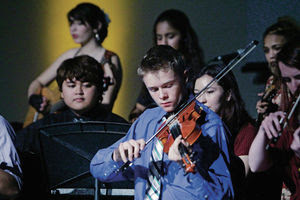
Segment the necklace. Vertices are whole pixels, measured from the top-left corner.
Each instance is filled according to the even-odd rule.
[[[82,48],[81,46],[75,53],[73,57],[76,57],[80,52]]]

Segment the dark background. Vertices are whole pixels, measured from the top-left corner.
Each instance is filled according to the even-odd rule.
[[[256,117],[255,105],[258,99],[257,95],[263,88],[265,84],[257,82],[257,70],[251,63],[265,61],[262,49],[262,34],[266,27],[276,22],[277,18],[284,15],[288,15],[300,22],[300,16],[299,9],[300,1],[292,0],[270,0],[266,1],[258,0],[176,0],[102,0],[89,1],[95,3],[110,15],[111,21],[108,38],[104,41],[104,47],[114,51],[120,56],[123,68],[123,80],[122,87],[113,111],[127,119],[128,114],[135,102],[141,83],[136,74],[136,70],[142,57],[152,44],[152,26],[156,17],[165,9],[174,8],[179,9],[186,13],[199,38],[199,42],[204,51],[206,61],[216,56],[233,52],[244,47],[252,40],[258,40],[260,44],[234,71],[239,83],[240,89],[248,110],[252,116]],[[22,121],[27,111],[27,89],[31,81],[46,68],[62,53],[68,49],[77,45],[72,42],[69,32],[67,20],[65,16],[68,11],[81,1],[77,0],[45,0],[41,1],[33,0],[20,1],[14,0],[1,0],[0,17],[1,26],[0,37],[0,89],[1,95],[0,114],[10,121]]]

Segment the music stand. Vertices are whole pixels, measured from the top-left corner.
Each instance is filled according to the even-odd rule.
[[[89,171],[90,162],[98,150],[109,146],[125,135],[130,127],[130,124],[124,123],[93,121],[76,121],[78,122],[57,123],[41,127],[40,130],[39,138],[41,150],[41,157],[43,169],[47,177],[47,189],[51,190],[59,188],[95,188],[95,199],[98,199],[99,191],[100,188],[112,188],[129,189],[133,188],[133,184],[130,182],[122,182],[106,184],[103,183],[99,184],[91,175]]]

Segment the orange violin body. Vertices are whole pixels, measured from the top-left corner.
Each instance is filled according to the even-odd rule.
[[[163,143],[164,147],[164,153],[168,153],[171,146],[178,135],[174,136],[174,132],[172,135],[172,127],[177,126],[180,130],[177,131],[182,135],[182,138],[190,145],[194,144],[200,136],[202,132],[199,125],[198,126],[197,122],[200,118],[202,113],[202,108],[196,109],[196,101],[192,101],[190,105],[186,107],[180,112],[179,112],[177,116],[167,123],[167,126],[163,127],[160,131],[156,136]],[[194,169],[195,165],[191,160],[187,152],[183,153],[182,157],[186,170],[186,172],[195,172]]]

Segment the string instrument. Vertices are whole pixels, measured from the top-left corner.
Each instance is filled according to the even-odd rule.
[[[280,132],[278,133],[278,137],[271,138],[273,139],[267,144],[266,149],[267,150],[272,146],[270,145],[276,144],[282,134],[283,130],[288,127],[287,126],[290,120],[297,109],[298,104],[300,100],[300,89],[298,89],[294,96],[294,97],[298,97],[293,99],[295,100],[293,100],[287,115],[287,117],[281,118],[279,122],[282,128]]]
[[[50,106],[57,102],[60,98],[60,93],[58,89],[58,88],[51,89],[47,87],[42,87],[42,88],[37,90],[35,93],[36,94],[41,95],[47,98],[49,105]],[[43,114],[36,111],[36,109],[31,106],[30,105],[26,114],[25,119],[23,123],[23,127],[25,127],[43,117]]]
[[[275,85],[276,84],[271,84],[265,91],[263,95],[262,94],[261,102],[267,102],[269,104],[267,109],[265,113],[259,113],[257,118],[256,121],[257,126],[259,126],[261,123],[263,119],[265,114],[272,112],[278,109],[275,109],[275,105],[273,106],[272,100],[276,95],[278,90]]]
[[[162,129],[156,136],[162,143],[164,147],[163,150],[166,153],[168,153],[171,146],[176,138],[180,135],[182,135],[182,138],[190,145],[194,144],[200,136],[202,132],[198,124],[204,123],[205,116],[205,112],[203,112],[202,108],[196,105],[196,101],[192,101],[190,105],[186,106],[176,117],[172,117],[172,121],[168,121],[168,125],[162,128]],[[181,155],[183,163],[183,167],[185,167],[185,173],[191,173],[189,172],[195,173],[195,163],[190,158],[193,157],[185,146],[181,142],[179,145],[179,151]]]
[[[153,135],[146,141],[145,145],[152,141],[155,136],[163,143],[164,147],[164,152],[168,153],[169,149],[173,143],[176,138],[180,135],[182,135],[182,138],[187,142],[189,146],[195,143],[202,133],[199,122],[205,118],[205,112],[198,106],[196,102],[197,98],[204,94],[213,84],[217,82],[221,79],[252,51],[257,45],[259,41],[251,41],[246,47],[243,51],[242,51],[221,70],[201,91],[192,98],[182,105],[179,109],[175,114],[170,116],[162,127]],[[182,158],[183,167],[185,167],[185,173],[195,173],[195,164],[191,158],[194,152],[190,152],[181,142],[178,147]],[[115,173],[123,172],[133,164],[128,160],[123,166],[115,171]]]

